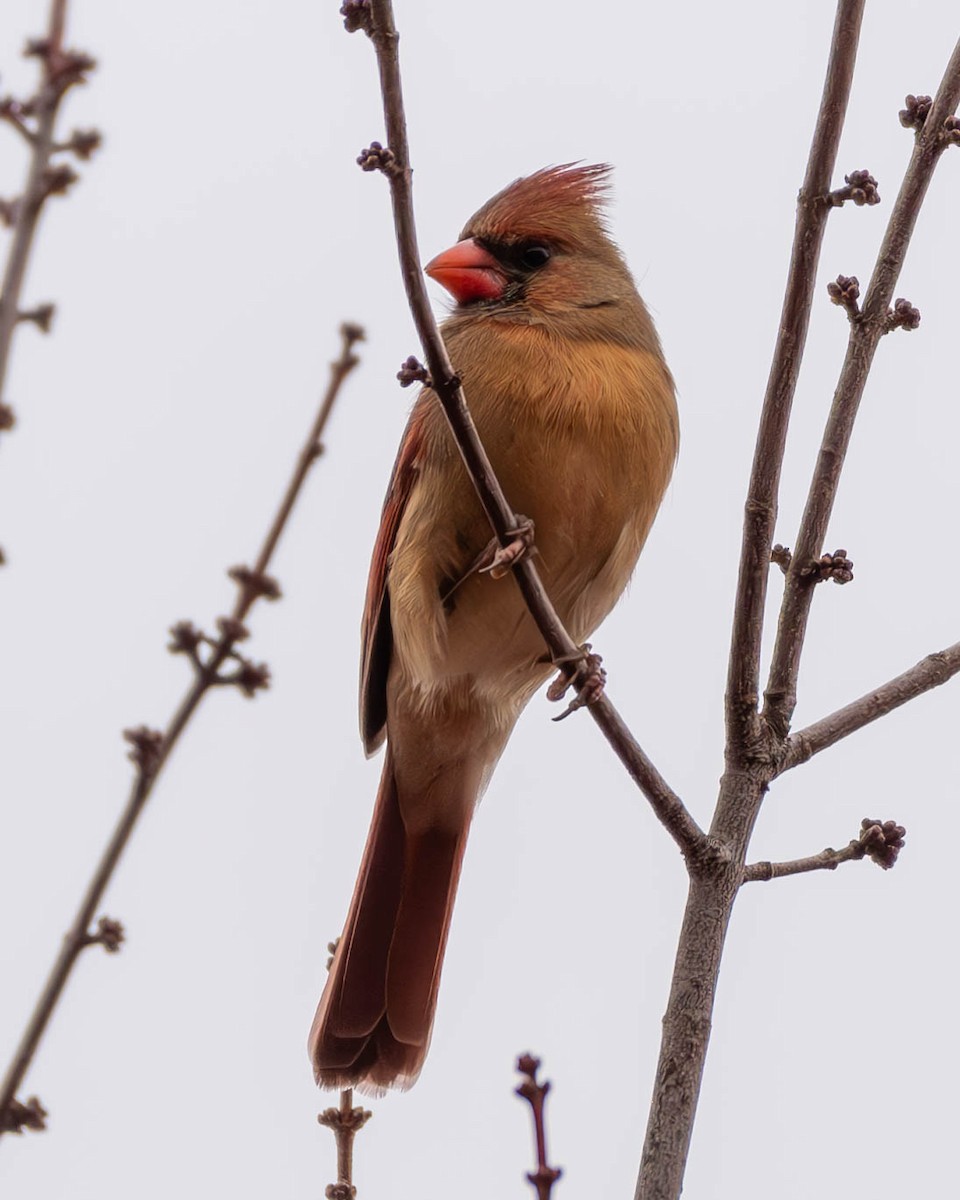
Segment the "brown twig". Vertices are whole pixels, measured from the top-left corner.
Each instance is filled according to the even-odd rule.
[[[760,645],[771,549],[777,520],[779,484],[789,421],[808,330],[818,263],[826,222],[833,207],[827,200],[853,77],[864,0],[847,0],[838,4],[827,74],[803,184],[799,194],[793,246],[776,344],[763,403],[745,511],[741,553],[727,682],[726,719],[728,752],[740,757],[755,751],[766,740],[758,717]]]
[[[320,438],[341,385],[358,362],[352,347],[365,336],[357,325],[345,325],[341,327],[342,347],[339,358],[331,364],[330,381],[279,507],[252,568],[235,568],[230,572],[239,590],[231,616],[219,619],[219,636],[213,640],[183,621],[173,628],[172,651],[188,655],[194,668],[194,679],[162,734],[143,726],[124,732],[132,747],[130,755],[136,766],[136,776],[125,807],[96,868],[7,1071],[0,1094],[0,1135],[8,1127],[14,1099],[81,951],[95,942],[116,950],[123,935],[119,924],[102,919],[97,933],[90,933],[93,918],[132,832],[165,763],[206,693],[219,684],[230,683],[249,696],[266,685],[265,670],[237,655],[234,644],[247,635],[243,622],[258,596],[278,597],[279,589],[265,572],[307,475],[320,450]],[[229,659],[240,664],[232,676],[222,676],[221,669]]]
[[[340,1094],[340,1104],[338,1108],[331,1107],[322,1111],[317,1118],[319,1124],[332,1130],[337,1144],[337,1182],[327,1186],[324,1194],[327,1200],[354,1200],[358,1192],[353,1183],[353,1145],[356,1134],[372,1116],[371,1111],[353,1106],[353,1089],[343,1089]]]
[[[829,847],[817,854],[800,859],[782,862],[759,861],[745,866],[743,873],[743,882],[766,881],[787,876],[820,870],[834,870],[842,863],[861,859],[865,856],[860,843],[856,838],[840,851]]]
[[[538,1200],[550,1200],[553,1186],[562,1175],[562,1169],[548,1166],[544,1107],[546,1097],[551,1087],[550,1081],[538,1082],[537,1073],[541,1064],[539,1059],[529,1054],[524,1054],[517,1059],[516,1070],[525,1077],[515,1091],[517,1095],[528,1101],[532,1114],[537,1162],[534,1172],[528,1173],[526,1177],[533,1187]]]
[[[904,843],[906,830],[892,821],[882,821],[870,818],[863,818],[860,835],[841,850],[826,848],[818,854],[799,859],[776,863],[764,861],[747,865],[743,871],[743,882],[765,881],[818,870],[834,870],[842,863],[870,858],[874,863],[884,869],[893,868]]]
[[[813,590],[797,567],[820,557],[856,415],[878,342],[891,327],[891,302],[919,212],[940,156],[951,142],[945,124],[960,102],[960,41],[950,59],[930,111],[917,133],[914,150],[887,226],[874,271],[857,319],[851,322],[848,346],[823,438],[785,587],[765,698],[764,718],[777,739],[787,737],[796,703],[796,687]],[[914,326],[920,315],[908,304],[898,323]]]
[[[412,199],[412,179],[398,55],[399,36],[394,21],[391,0],[351,1],[342,10],[348,30],[364,29],[374,44],[379,69],[388,145],[373,144],[360,156],[363,169],[379,169],[389,181],[401,271],[409,305],[423,347],[430,378],[484,510],[500,543],[507,547],[519,523],[501,488],[475,428],[460,381],[452,365],[431,310],[420,265]],[[594,696],[595,679],[582,648],[576,645],[561,622],[546,593],[534,563],[524,556],[511,568],[524,599],[548,647],[551,657],[572,681],[601,730],[688,861],[710,856],[711,848],[702,830],[645,754],[606,695]]]
[[[47,328],[53,306],[41,306],[29,312],[20,312],[20,299],[31,251],[41,212],[49,196],[64,193],[78,177],[67,165],[51,165],[52,156],[59,151],[71,151],[86,160],[99,143],[99,135],[95,130],[75,134],[68,142],[56,143],[54,131],[61,102],[69,87],[84,82],[96,63],[86,55],[63,49],[66,0],[52,0],[46,37],[29,43],[25,53],[42,61],[42,78],[38,90],[28,101],[21,102],[9,97],[0,100],[0,119],[6,120],[26,141],[30,149],[30,164],[22,196],[4,203],[1,214],[14,227],[0,290],[0,401],[4,393],[14,331],[22,320],[31,320],[44,329],[44,322],[36,315],[46,313]]]
[[[809,760],[816,754],[926,692],[947,682],[960,672],[960,641],[939,652],[932,653],[911,668],[822,719],[794,733],[786,742],[778,774]]]

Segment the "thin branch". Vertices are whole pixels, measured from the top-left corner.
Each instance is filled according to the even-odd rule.
[[[817,854],[803,858],[779,863],[764,861],[746,865],[743,870],[742,882],[765,881],[820,870],[834,870],[843,863],[868,858],[883,869],[892,869],[905,842],[906,830],[892,820],[883,821],[872,818],[863,818],[860,835],[840,851],[829,846]]]
[[[535,1192],[538,1200],[550,1200],[553,1186],[562,1175],[562,1169],[550,1167],[547,1160],[546,1129],[544,1108],[546,1097],[552,1087],[549,1081],[538,1082],[537,1073],[541,1064],[539,1059],[529,1054],[518,1057],[516,1068],[525,1078],[515,1090],[516,1094],[529,1103],[533,1120],[537,1165],[534,1171],[526,1175]]]
[[[67,0],[52,0],[46,38],[28,45],[27,53],[42,60],[42,85],[25,105],[12,100],[4,101],[2,115],[28,142],[31,153],[27,179],[22,195],[3,209],[14,228],[0,289],[0,402],[4,395],[14,331],[21,318],[20,299],[31,251],[41,212],[47,199],[53,194],[63,194],[77,177],[67,166],[51,167],[51,157],[58,149],[54,132],[61,101],[70,87],[83,82],[96,63],[86,55],[65,51],[63,43]],[[32,128],[27,122],[25,114],[36,121]]]
[[[353,1145],[356,1134],[372,1116],[372,1111],[353,1106],[353,1089],[343,1089],[340,1094],[340,1104],[338,1108],[330,1107],[318,1114],[318,1123],[334,1133],[337,1149],[337,1182],[328,1186],[325,1191],[326,1200],[354,1200],[357,1194],[353,1181]]]
[[[365,337],[363,329],[356,325],[347,323],[341,326],[342,347],[339,359],[331,364],[331,379],[310,432],[301,452],[295,469],[253,568],[254,575],[265,575],[266,571],[310,468],[323,451],[321,437],[343,382],[359,361],[353,353],[353,346]],[[241,622],[246,615],[246,609],[239,605],[232,615]]]
[[[960,672],[960,641],[939,652],[934,652],[903,673],[865,694],[856,700],[793,734],[786,742],[778,773],[782,773],[810,759],[816,754],[926,692],[947,682]]]
[[[776,737],[786,738],[796,703],[797,680],[814,586],[802,569],[820,557],[856,415],[878,343],[890,327],[891,301],[920,209],[939,157],[951,142],[945,124],[960,102],[960,46],[957,42],[931,109],[916,134],[916,143],[879,252],[877,262],[858,319],[851,322],[848,347],[826,427],[785,586],[763,714]]]
[[[378,64],[388,142],[387,148],[373,145],[363,158],[365,167],[372,162],[388,177],[403,282],[429,370],[430,378],[487,518],[502,546],[509,545],[520,522],[507,500],[480,441],[461,386],[434,319],[421,270],[412,199],[412,176],[398,56],[398,37],[390,0],[370,0],[370,4],[347,3],[343,9],[348,30],[363,28],[373,40]],[[592,699],[590,676],[583,649],[575,644],[552,606],[531,557],[522,557],[512,569],[524,599],[548,647],[552,659],[570,679],[612,747],[688,860],[694,862],[711,854],[705,834],[635,740],[605,694]]]
[[[855,839],[840,851],[829,847],[817,854],[804,858],[783,862],[761,861],[746,865],[743,872],[743,882],[765,881],[818,870],[834,870],[843,863],[862,860],[865,856],[859,840]]]
[[[234,645],[247,635],[242,622],[259,596],[278,597],[279,589],[265,573],[274,550],[312,463],[316,461],[322,432],[341,385],[358,361],[352,349],[364,332],[355,325],[343,325],[340,357],[332,364],[329,385],[300,454],[279,509],[256,560],[256,568],[234,568],[231,572],[239,590],[231,616],[219,619],[219,637],[210,639],[185,622],[174,627],[171,649],[188,655],[194,665],[194,679],[162,734],[144,727],[125,732],[137,770],[129,798],[90,882],[10,1064],[0,1092],[0,1135],[7,1130],[12,1104],[78,957],[88,945],[98,943],[115,950],[123,933],[117,922],[101,922],[97,933],[91,933],[91,923],[141,813],[168,758],[206,693],[223,680],[220,670],[229,659],[240,662],[240,670],[229,679],[249,696],[266,684],[266,670],[239,657]],[[201,660],[199,646],[209,647],[208,658]]]
[[[63,44],[66,14],[66,0],[52,0],[49,31],[49,38],[52,46],[57,48],[58,53]]]
[[[825,82],[804,180],[799,194],[793,246],[777,340],[763,404],[745,510],[740,564],[727,680],[726,715],[728,753],[742,760],[760,736],[758,718],[760,645],[770,557],[778,509],[778,493],[788,425],[807,334],[818,264],[826,222],[833,205],[828,199],[853,76],[864,0],[842,0],[838,5]]]

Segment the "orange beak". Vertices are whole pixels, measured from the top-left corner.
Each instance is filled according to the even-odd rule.
[[[466,303],[477,300],[494,300],[503,297],[508,281],[501,266],[493,256],[473,239],[465,239],[433,259],[424,267],[426,274],[446,288],[459,303]]]

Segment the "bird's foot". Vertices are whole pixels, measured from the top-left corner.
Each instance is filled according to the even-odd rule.
[[[497,538],[493,538],[460,576],[441,588],[441,602],[448,607],[452,607],[454,594],[469,579],[478,573],[489,573],[493,579],[500,579],[509,572],[511,568],[527,554],[535,553],[534,540],[534,523],[530,519],[517,514],[517,529],[507,531],[511,541],[505,546],[501,546]]]
[[[580,663],[573,673],[563,670],[549,686],[546,693],[548,700],[555,702],[561,700],[572,686],[577,688],[577,694],[570,702],[565,710],[554,721],[561,721],[580,708],[590,705],[600,698],[604,691],[606,679],[606,672],[602,665],[602,657],[591,652],[590,643],[583,645],[581,655],[557,662]]]
[[[517,514],[517,528],[507,531],[511,541],[502,546],[496,539],[492,540],[481,556],[479,564],[476,569],[481,573],[489,573],[492,579],[499,579],[507,575],[512,567],[524,557],[530,554],[534,546],[534,521]]]

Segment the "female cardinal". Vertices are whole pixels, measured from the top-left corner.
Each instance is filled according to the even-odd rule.
[[[514,582],[482,569],[492,534],[433,391],[424,387],[414,407],[393,469],[372,560],[363,623],[360,727],[368,754],[388,739],[382,778],[356,887],[308,1042],[319,1085],[372,1091],[412,1085],[421,1070],[429,1042],[445,945],[469,826],[475,809],[521,710],[551,671],[545,647]],[[456,245],[425,268],[458,302],[441,330],[487,453],[513,508],[533,520],[539,571],[553,603],[575,641],[582,642],[608,613],[628,582],[669,480],[679,444],[673,382],[652,323],[620,253],[605,231],[600,210],[610,167],[563,165],[518,180],[487,202],[468,222]]]

